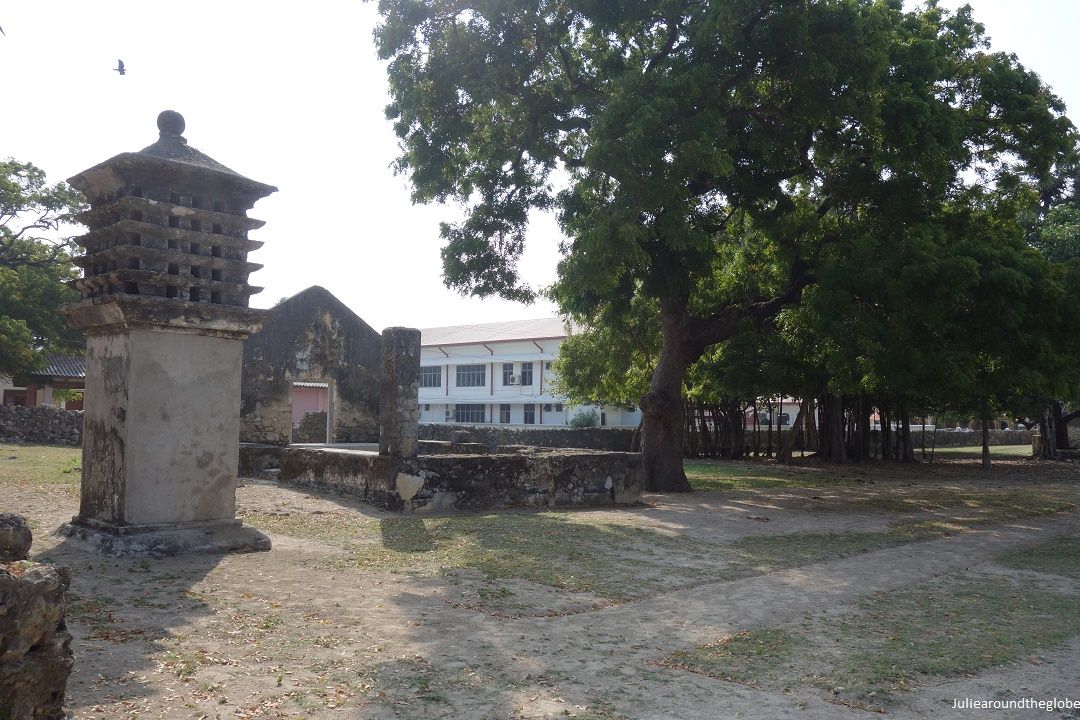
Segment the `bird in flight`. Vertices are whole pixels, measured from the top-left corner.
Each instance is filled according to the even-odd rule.
[[[113,70],[117,72],[122,76],[126,74],[125,66],[123,61],[118,59],[118,67]]]

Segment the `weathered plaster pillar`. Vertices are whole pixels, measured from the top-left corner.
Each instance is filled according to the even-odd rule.
[[[380,411],[380,454],[401,458],[411,458],[417,456],[417,447],[419,411],[418,406],[421,334],[417,328],[392,327],[384,329],[382,336]]]
[[[248,276],[261,266],[247,262],[247,253],[262,244],[248,239],[248,231],[263,225],[245,214],[256,201],[277,189],[241,176],[188,145],[182,135],[185,120],[177,113],[167,110],[158,117],[159,141],[139,152],[121,154],[68,180],[88,197],[92,208],[78,217],[91,231],[76,240],[86,253],[76,260],[84,275],[73,283],[84,299],[61,310],[71,325],[88,336],[80,511],[60,532],[89,542],[105,554],[209,552],[268,550],[270,539],[235,518],[235,489],[239,449],[240,391],[243,339],[260,328],[267,311],[248,308],[249,296],[261,290],[248,284]]]

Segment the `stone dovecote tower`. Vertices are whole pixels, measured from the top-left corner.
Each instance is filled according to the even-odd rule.
[[[264,224],[245,215],[257,200],[276,191],[274,187],[245,178],[186,144],[184,119],[179,113],[167,110],[158,116],[159,141],[138,152],[120,154],[69,179],[88,199],[91,207],[78,217],[90,230],[76,241],[85,251],[76,261],[84,275],[73,283],[83,299],[62,309],[70,324],[88,335],[80,512],[61,532],[89,541],[106,554],[243,551],[270,549],[269,538],[234,518],[240,411],[240,387],[243,339],[260,328],[266,312],[249,308],[249,296],[262,290],[249,284],[250,274],[262,266],[247,262],[248,253],[263,244],[248,239],[248,232]]]

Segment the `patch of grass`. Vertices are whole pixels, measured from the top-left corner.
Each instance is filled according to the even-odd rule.
[[[1019,519],[1036,517],[1073,510],[1080,508],[1080,486],[1073,484],[1034,484],[1023,488],[983,489],[958,486],[952,487],[932,487],[910,486],[850,499],[849,504],[853,509],[898,513],[929,513],[959,524],[968,525],[1006,522]]]
[[[588,592],[610,598],[627,599],[700,578],[712,563],[708,555],[718,552],[719,545],[633,526],[602,522],[583,514],[546,512],[523,514],[506,513],[446,518],[397,518],[380,520],[382,542],[353,546],[350,562],[359,569],[434,574],[451,569],[475,569],[489,578],[524,580],[576,592]]]
[[[1037,650],[1059,647],[1068,639],[1080,633],[1080,597],[1035,590],[1001,578],[963,578],[920,585],[897,592],[876,595],[841,613],[826,613],[809,619],[761,629],[668,656],[660,663],[717,677],[779,689],[800,686],[818,687],[846,702],[880,710],[902,701],[902,694],[926,676],[953,677],[1016,661]]]
[[[775,674],[782,663],[788,661],[799,645],[805,642],[805,638],[790,629],[779,627],[768,627],[727,637],[711,644],[699,646],[690,650],[677,652],[665,660],[664,664],[738,683],[757,686],[761,680]]]
[[[800,533],[748,536],[731,543],[721,544],[634,525],[629,521],[586,512],[495,513],[436,518],[402,517],[373,520],[346,511],[317,513],[259,513],[244,518],[262,529],[320,541],[341,548],[341,557],[327,562],[336,567],[349,567],[365,571],[433,575],[469,569],[482,573],[487,582],[476,591],[480,605],[502,611],[525,610],[509,588],[495,589],[508,581],[523,581],[574,593],[587,593],[615,603],[710,582],[730,580],[941,537],[979,525],[1063,511],[1080,506],[1080,485],[1043,483],[1022,488],[984,489],[965,486],[874,486],[855,497],[840,496],[841,508],[931,516],[926,520],[916,517],[876,532]]]
[[[1009,567],[1058,575],[1073,578],[1080,578],[1080,537],[1072,536],[1063,536],[1034,547],[1015,550],[1005,553],[998,557],[998,562]]]
[[[770,572],[897,546],[908,543],[943,537],[958,529],[946,524],[928,522],[897,524],[884,531],[825,533],[798,533],[779,535],[748,536],[720,548],[729,559],[728,575],[733,579],[750,575]]]
[[[684,463],[684,470],[691,485],[696,490],[726,490],[795,487],[832,487],[845,482],[842,478],[815,469],[811,470],[782,465],[757,462],[698,459],[686,459]]]
[[[59,483],[76,486],[80,480],[81,449],[76,447],[59,447],[39,445],[22,445],[2,444],[0,448],[0,485],[27,486]]]
[[[298,511],[275,513],[253,513],[242,516],[245,522],[268,532],[315,540],[341,546],[360,540],[371,539],[378,529],[377,521],[361,517],[355,513],[342,511],[316,513]]]
[[[408,517],[353,521],[355,516],[347,513],[250,515],[245,520],[266,530],[319,540],[341,547],[345,558],[332,564],[366,571],[434,575],[459,570],[481,571],[489,583],[477,590],[480,603],[493,608],[521,610],[510,589],[499,584],[515,579],[572,592],[589,593],[611,601],[620,602],[704,583],[736,579],[939,537],[964,529],[945,521],[900,523],[879,532],[799,533],[748,536],[731,543],[721,544],[603,519],[598,513],[544,512],[539,513],[499,513],[438,518]]]

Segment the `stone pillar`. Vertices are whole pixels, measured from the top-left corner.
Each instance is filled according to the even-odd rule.
[[[400,458],[411,458],[417,455],[418,422],[419,416],[418,403],[421,335],[418,329],[391,326],[382,332],[382,343],[379,423],[380,427],[380,454]]]
[[[262,290],[249,284],[249,275],[262,266],[247,261],[247,254],[262,244],[247,235],[263,223],[247,216],[247,210],[276,188],[241,176],[186,144],[184,119],[170,110],[158,116],[159,141],[139,152],[120,154],[68,180],[88,197],[91,208],[78,216],[90,231],[75,240],[86,252],[74,260],[84,274],[72,283],[84,298],[61,309],[70,324],[88,336],[80,511],[60,533],[90,542],[93,549],[108,555],[269,550],[270,538],[235,518],[235,491],[239,453],[240,387],[243,340],[261,327],[267,311],[248,308],[249,296]]]

